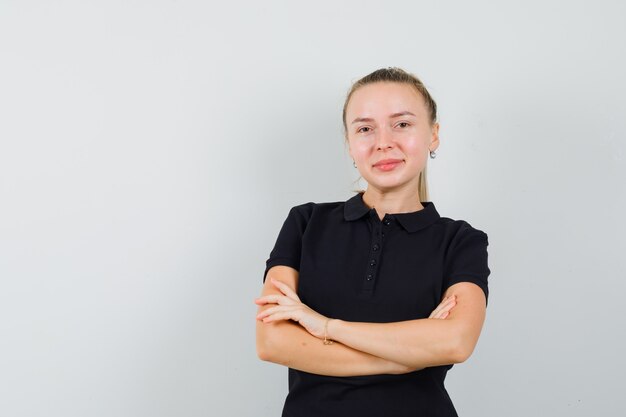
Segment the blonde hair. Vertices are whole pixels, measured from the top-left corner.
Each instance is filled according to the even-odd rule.
[[[420,79],[414,75],[396,67],[390,67],[377,70],[361,78],[352,84],[346,98],[344,103],[342,116],[345,140],[348,141],[346,114],[348,104],[354,92],[360,88],[366,85],[379,82],[391,82],[407,84],[413,87],[423,98],[429,113],[429,120],[432,125],[437,122],[437,105]],[[427,167],[425,166],[419,176],[418,183],[418,194],[420,202],[429,201],[427,178]],[[364,190],[352,190],[356,192],[364,192]]]

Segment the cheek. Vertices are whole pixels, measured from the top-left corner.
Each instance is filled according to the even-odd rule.
[[[428,145],[428,141],[423,135],[415,136],[404,142],[404,147],[405,151],[413,154],[426,152]]]
[[[371,149],[371,146],[364,142],[359,142],[361,143],[353,143],[351,146],[351,151],[355,158],[361,158],[366,157],[369,153]]]
[[[425,152],[426,146],[427,145],[421,142],[413,142],[405,146],[405,150],[410,153],[413,154],[419,154]]]

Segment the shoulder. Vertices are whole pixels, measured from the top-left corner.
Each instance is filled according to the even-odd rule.
[[[487,232],[471,224],[466,220],[441,217],[437,223],[442,230],[443,241],[441,246],[444,253],[444,257],[447,261],[472,263],[478,262],[484,258],[489,244]]]
[[[308,202],[298,204],[291,207],[289,214],[291,216],[297,216],[308,221],[313,217],[336,215],[343,216],[345,201],[321,202],[316,202],[310,201]]]
[[[453,240],[472,238],[478,238],[486,240],[488,239],[487,233],[481,228],[476,227],[465,220],[446,217],[441,216],[435,224],[440,228],[448,239]]]

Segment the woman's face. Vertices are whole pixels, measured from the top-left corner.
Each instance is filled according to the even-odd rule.
[[[401,187],[417,187],[420,172],[424,169],[430,150],[435,150],[438,146],[438,124],[430,124],[428,109],[422,96],[411,85],[391,82],[379,82],[363,86],[354,92],[347,106],[346,113],[347,136],[350,155],[354,160],[361,175],[369,185],[383,191],[387,191]],[[382,163],[387,160],[391,163]]]

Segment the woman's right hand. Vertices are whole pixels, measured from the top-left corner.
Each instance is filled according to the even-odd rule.
[[[440,304],[436,308],[430,315],[429,318],[444,319],[448,316],[450,311],[456,304],[456,300],[455,295],[452,295],[442,300]]]

